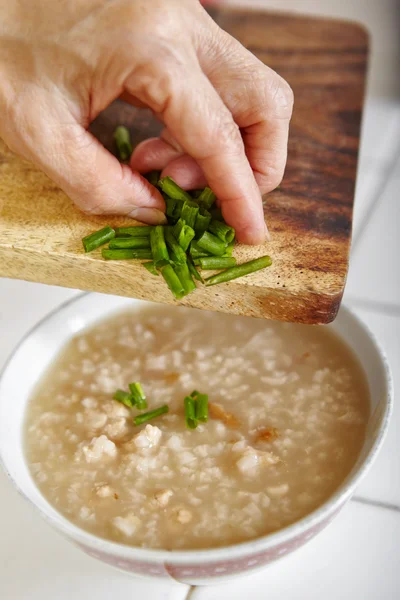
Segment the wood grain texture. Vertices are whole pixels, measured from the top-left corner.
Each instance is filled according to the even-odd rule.
[[[265,212],[272,238],[271,242],[262,247],[239,247],[236,252],[239,263],[267,253],[273,257],[273,267],[239,280],[211,288],[201,288],[179,303],[195,307],[265,318],[306,323],[326,323],[334,320],[341,301],[348,265],[361,113],[364,90],[368,42],[366,32],[356,24],[278,14],[220,9],[212,14],[222,27],[236,37],[250,50],[289,81],[295,93],[295,108],[291,128],[288,165],[282,187],[265,198]],[[0,140],[0,276],[10,277],[169,303],[175,303],[162,279],[153,277],[137,262],[104,262],[98,250],[88,256],[83,253],[81,237],[107,224],[126,224],[126,219],[84,216],[49,179],[30,164],[13,155]],[[135,142],[158,133],[160,126],[148,112],[135,110],[121,102],[114,102],[91,126],[93,133],[113,152],[112,133],[118,123],[129,125]]]

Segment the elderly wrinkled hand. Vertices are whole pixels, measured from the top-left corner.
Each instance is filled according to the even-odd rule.
[[[293,101],[291,89],[281,77],[258,60],[238,42],[216,25],[197,0],[42,0],[38,3],[27,0],[10,0],[0,6],[0,135],[12,150],[35,163],[66,192],[83,211],[94,214],[123,214],[148,223],[163,223],[164,200],[159,192],[140,175],[152,169],[159,169],[186,189],[199,188],[207,183],[218,196],[225,220],[236,229],[239,241],[255,244],[262,242],[266,237],[261,196],[278,185],[282,177],[286,161],[288,131]],[[120,96],[136,106],[149,107],[165,126],[160,138],[147,139],[135,149],[129,166],[121,164],[86,130],[91,121],[114,100]]]

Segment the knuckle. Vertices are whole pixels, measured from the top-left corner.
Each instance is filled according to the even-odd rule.
[[[293,108],[294,100],[294,95],[292,89],[288,83],[282,77],[278,76],[274,80],[272,87],[272,99],[275,106],[276,114],[277,117],[289,119],[291,117]]]
[[[257,117],[262,119],[269,118],[285,119],[289,120],[292,114],[294,101],[294,95],[292,89],[286,80],[264,65],[261,68],[257,63],[251,71],[251,88],[254,94],[254,102],[252,113],[254,121]]]
[[[241,76],[241,81],[242,85],[238,88],[234,98],[235,102],[233,106],[234,111],[241,115],[242,120],[249,124],[271,119],[279,119],[290,120],[293,109],[294,97],[292,89],[285,79],[284,79],[271,69],[261,63],[257,60],[251,60],[244,71]]]
[[[135,69],[126,84],[127,89],[153,110],[153,112],[160,115],[164,115],[168,107],[169,102],[173,95],[175,70],[170,65],[166,65],[165,68],[160,68],[159,62],[145,58]]]
[[[294,95],[293,91],[291,87],[287,81],[281,78],[280,80],[281,82],[280,88],[282,93],[282,96],[284,100],[284,103],[292,110],[294,103]]]

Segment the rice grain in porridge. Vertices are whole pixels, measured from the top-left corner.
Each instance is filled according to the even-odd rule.
[[[343,481],[355,464],[364,440],[369,411],[369,398],[364,373],[350,350],[327,329],[278,323],[165,306],[117,315],[80,334],[68,344],[39,385],[29,405],[26,421],[26,451],[32,475],[47,500],[75,524],[99,536],[134,546],[169,549],[209,548],[237,543],[278,530],[305,516],[324,502]],[[117,388],[126,389],[131,381],[141,381],[152,409],[168,403],[169,413],[139,427],[134,427],[132,416],[138,413],[111,399]],[[210,421],[191,431],[185,428],[183,398],[195,388],[209,395]]]

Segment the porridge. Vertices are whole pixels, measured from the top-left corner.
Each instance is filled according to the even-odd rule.
[[[210,548],[237,543],[269,533],[293,523],[321,505],[344,480],[356,461],[364,440],[369,411],[369,399],[365,377],[352,352],[326,328],[268,322],[184,308],[157,306],[112,317],[72,339],[40,383],[30,403],[26,419],[26,451],[32,476],[48,501],[73,522],[92,533],[117,542],[149,548],[172,549]],[[169,412],[137,427],[133,419],[140,412],[112,399],[117,389],[126,389],[132,381],[142,383],[150,410],[168,404]],[[194,429],[186,428],[184,398],[195,389],[209,396],[209,419]]]

